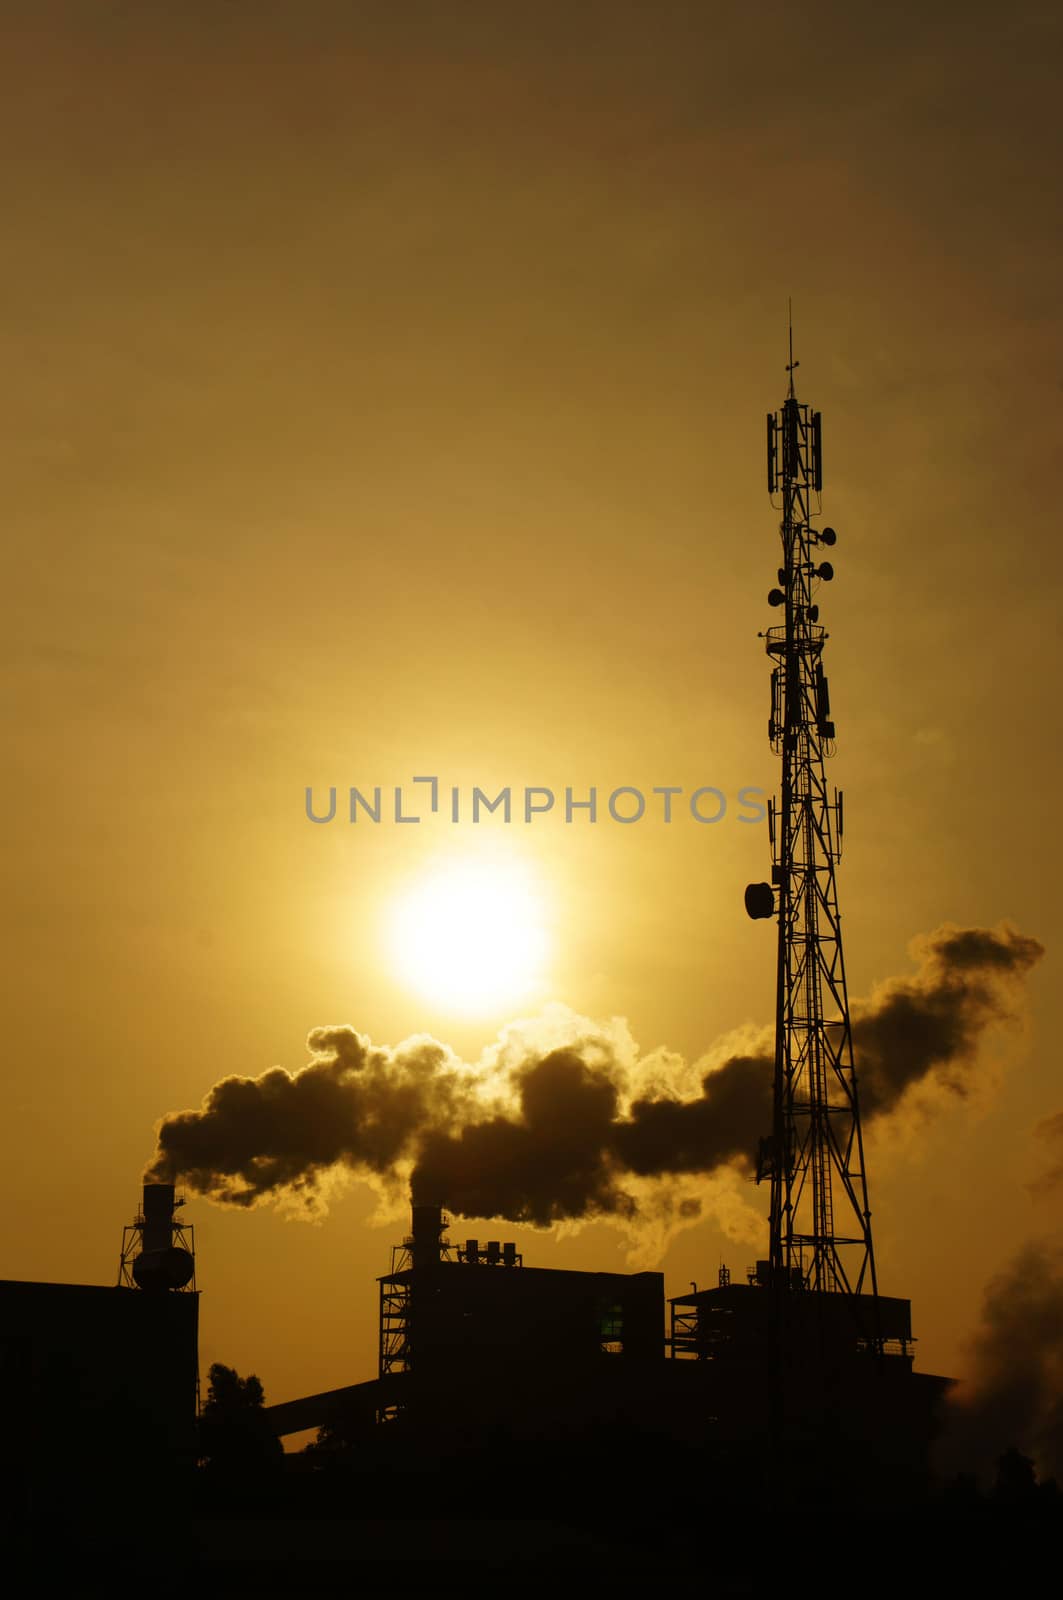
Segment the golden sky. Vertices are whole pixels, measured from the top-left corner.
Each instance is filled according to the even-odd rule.
[[[731,1029],[772,1019],[774,929],[745,919],[742,888],[768,871],[766,831],[736,822],[460,823],[307,823],[304,786],[391,786],[436,773],[444,786],[640,787],[772,787],[764,600],[781,556],[764,482],[763,416],[784,397],[787,296],[793,296],[799,396],[824,412],[824,518],[837,527],[836,582],[822,596],[847,836],[839,880],[851,994],[911,969],[908,941],[937,926],[1012,923],[1047,949],[1030,978],[1027,1029],[989,1036],[979,1092],[868,1142],[881,1288],[911,1297],[923,1369],[961,1372],[984,1284],[1026,1241],[1060,1227],[1063,1184],[1033,1200],[1026,1185],[1053,1162],[1035,1128],[1059,1111],[1059,577],[1055,496],[1060,457],[1059,15],[1050,7],[657,4],[44,4],[4,4],[3,438],[5,443],[7,1059],[0,1193],[4,1277],[110,1282],[160,1115],[197,1104],[219,1077],[303,1066],[310,1029],[346,1022],[384,1045],[427,1031],[474,1059],[520,1006],[460,1014],[407,984],[389,954],[387,924],[398,897],[442,865],[499,851],[524,863],[550,912],[548,970],[538,993],[694,1060]],[[352,1182],[320,1226],[195,1202],[204,1357],[258,1372],[272,1401],[373,1375],[376,1285],[405,1222],[370,1227],[376,1196]],[[710,1220],[677,1235],[659,1261],[670,1294],[760,1253]],[[535,1264],[624,1270],[624,1235],[598,1222],[566,1238],[495,1223]]]

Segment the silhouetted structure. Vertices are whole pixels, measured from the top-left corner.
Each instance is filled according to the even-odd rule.
[[[927,1483],[930,1449],[948,1379],[914,1372],[909,1301],[879,1295],[875,1308],[860,1304],[855,1320],[850,1296],[808,1289],[783,1296],[772,1289],[770,1263],[762,1261],[745,1285],[730,1283],[671,1299],[669,1345],[674,1362],[689,1371],[695,1364],[708,1370],[714,1435],[733,1442],[758,1436],[764,1438],[767,1476],[781,1486],[792,1475],[787,1497],[800,1499],[824,1487],[881,1502],[917,1498]],[[877,1325],[880,1340],[870,1347],[862,1328]]]
[[[101,1496],[121,1494],[127,1503],[159,1491],[177,1469],[193,1466],[197,1456],[196,1418],[198,1394],[198,1295],[195,1289],[190,1230],[175,1225],[173,1185],[145,1185],[142,1211],[125,1233],[117,1287],[0,1281],[0,1351],[16,1453],[5,1465],[5,1501],[31,1516],[53,1508],[69,1513],[78,1506],[85,1515]]]
[[[768,493],[781,492],[783,565],[768,603],[784,608],[785,623],[767,630],[766,649],[772,662],[769,740],[782,765],[780,801],[769,801],[769,832],[773,852],[772,883],[749,886],[745,904],[751,918],[778,916],[776,1031],[772,1131],[762,1144],[758,1176],[771,1184],[769,1265],[773,1292],[783,1295],[806,1288],[855,1296],[851,1309],[860,1317],[865,1344],[879,1339],[875,1315],[877,1287],[835,873],[841,846],[843,811],[840,793],[829,799],[824,763],[836,740],[822,656],[826,635],[813,597],[821,583],[833,579],[833,566],[818,556],[837,542],[834,529],[812,527],[812,501],[822,488],[822,416],[796,401],[791,332],[788,393],[780,413],[768,417]]]
[[[118,1285],[152,1291],[182,1291],[195,1293],[194,1229],[175,1218],[175,1211],[185,1200],[176,1198],[174,1184],[150,1182],[143,1185],[143,1203],[133,1222],[124,1229],[118,1276]]]
[[[0,1281],[0,1356],[5,1377],[11,1454],[6,1465],[15,1476],[7,1491],[28,1515],[92,1502],[94,1495],[148,1491],[151,1480],[165,1482],[176,1467],[195,1463],[198,1365],[198,1294],[147,1294],[130,1288]]]
[[[946,1380],[913,1374],[909,1304],[901,1299],[881,1301],[884,1354],[871,1360],[841,1295],[809,1291],[796,1297],[783,1348],[774,1320],[778,1299],[767,1289],[768,1265],[760,1263],[761,1283],[727,1284],[672,1300],[670,1336],[664,1337],[663,1276],[547,1270],[526,1266],[502,1244],[450,1243],[441,1207],[417,1206],[410,1234],[394,1249],[392,1271],[380,1280],[380,1371],[376,1380],[265,1408],[265,1418],[278,1436],[321,1426],[373,1453],[402,1442],[410,1464],[474,1451],[528,1448],[610,1439],[609,1449],[644,1447],[692,1451],[693,1470],[747,1483],[798,1467],[803,1493],[853,1494],[883,1503],[917,1497],[925,1484],[934,1418]]]
[[[467,1373],[516,1366],[525,1371],[545,1364],[576,1363],[600,1354],[658,1360],[663,1353],[663,1278],[660,1273],[610,1274],[527,1268],[512,1244],[492,1241],[483,1250],[475,1239],[455,1249],[446,1238],[441,1206],[413,1206],[413,1231],[393,1253],[392,1272],[380,1280],[380,1377],[406,1372],[452,1376],[461,1382]]]
[[[748,886],[745,907],[751,919],[778,917],[773,1132],[761,1141],[757,1180],[770,1180],[769,1253],[744,1286],[729,1286],[672,1301],[672,1355],[741,1368],[755,1362],[766,1398],[776,1480],[784,1497],[792,1495],[793,1467],[806,1468],[810,1450],[831,1479],[831,1452],[855,1442],[864,1446],[855,1462],[863,1472],[872,1458],[917,1475],[925,1469],[935,1412],[947,1380],[912,1373],[910,1303],[878,1294],[835,870],[841,851],[843,808],[841,793],[828,794],[824,767],[836,739],[822,654],[826,639],[814,593],[835,571],[820,553],[836,544],[834,529],[813,527],[813,501],[822,489],[822,420],[796,399],[791,329],[788,392],[781,411],[767,418],[767,481],[770,496],[780,495],[783,563],[768,603],[784,609],[784,621],[764,636],[772,664],[769,741],[781,760],[781,799],[768,802],[773,881]],[[804,1438],[804,1450],[791,1460],[790,1446]]]
[[[536,1434],[596,1415],[613,1418],[624,1394],[637,1397],[645,1386],[638,1376],[664,1367],[664,1276],[657,1272],[622,1274],[528,1268],[511,1243],[469,1241],[454,1247],[446,1236],[446,1221],[441,1206],[414,1206],[411,1232],[393,1251],[392,1269],[380,1282],[379,1376],[372,1382],[268,1408],[266,1414],[280,1434],[334,1421],[337,1416],[444,1430],[505,1424],[511,1433],[528,1427]]]

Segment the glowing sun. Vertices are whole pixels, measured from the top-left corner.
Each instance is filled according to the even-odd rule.
[[[395,904],[390,914],[389,941],[394,967],[404,981],[431,1000],[465,1013],[481,1012],[531,997],[541,982],[547,944],[542,901],[530,871],[520,863],[497,860],[449,863],[416,882]]]

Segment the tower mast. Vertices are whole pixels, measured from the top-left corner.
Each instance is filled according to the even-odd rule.
[[[842,795],[828,796],[824,760],[834,753],[835,733],[823,660],[825,633],[814,596],[835,573],[819,553],[837,542],[834,529],[812,527],[812,503],[822,488],[822,416],[797,400],[791,324],[787,394],[780,411],[767,417],[767,470],[769,495],[781,496],[783,564],[768,603],[784,610],[784,622],[763,634],[772,666],[769,741],[781,761],[781,794],[768,804],[773,884],[750,885],[745,897],[750,917],[779,917],[772,1134],[761,1143],[758,1180],[770,1180],[770,1269],[774,1286],[871,1297],[876,1307],[877,1287],[835,872],[840,855],[843,816]],[[880,1346],[876,1327],[863,1330],[868,1347]]]

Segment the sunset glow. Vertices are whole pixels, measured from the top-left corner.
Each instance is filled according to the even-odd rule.
[[[473,1014],[532,997],[541,981],[547,945],[541,896],[528,869],[518,862],[461,860],[439,868],[413,883],[396,903],[390,915],[389,944],[395,972],[419,994],[454,1011]]]
[[[0,1326],[12,1347],[13,1478],[30,1486],[7,1510],[33,1558],[60,1528],[110,1529],[121,1565],[186,1534],[209,1514],[131,1452],[158,1530],[103,1473],[67,1471],[67,1443],[115,1435],[112,1405],[88,1415],[78,1375],[105,1369],[135,1417],[140,1371],[167,1383],[176,1363],[117,1325],[97,1344],[81,1333],[79,1297],[133,1297],[116,1283],[123,1233],[142,1206],[145,1170],[184,1197],[194,1230],[203,1404],[213,1362],[259,1377],[269,1406],[378,1381],[382,1363],[380,1276],[407,1232],[413,1178],[468,1240],[514,1242],[529,1295],[533,1272],[663,1273],[665,1300],[716,1291],[725,1265],[737,1295],[772,1257],[768,1214],[790,1175],[791,1139],[775,1129],[781,974],[792,1060],[829,1088],[826,1102],[788,1081],[778,1120],[834,1131],[838,1150],[811,1166],[835,1174],[853,1225],[809,1176],[812,1230],[850,1237],[873,1215],[875,1280],[884,1298],[911,1299],[915,1371],[952,1377],[968,1392],[985,1369],[1032,1395],[1046,1331],[1043,1411],[999,1441],[1028,1455],[1057,1440],[1063,1486],[1063,898],[1058,734],[1063,651],[1054,468],[1059,457],[1063,322],[1059,312],[1062,25],[1053,7],[832,5],[88,5],[70,0],[8,6],[5,97],[5,1113],[0,1131],[2,1283],[78,1289],[55,1326],[65,1342],[30,1352],[19,1322]],[[335,1541],[364,1571],[406,1556],[408,1489],[464,1530],[455,1559],[526,1562],[524,1535],[478,1537],[482,1478],[350,1461],[358,1527],[376,1528],[379,1549],[311,1505],[316,1468],[291,1483],[312,1564],[306,1588]],[[655,1519],[625,1463],[673,1462],[649,1487],[679,1504],[731,1505],[685,1478],[685,1446],[600,1451],[594,1482],[647,1541]],[[586,1504],[568,1463],[576,1412],[563,1416],[562,1443],[528,1450],[542,1504],[518,1498],[498,1474],[499,1515],[531,1530]],[[812,407],[812,487],[801,542],[784,540],[785,411]],[[778,877],[786,756],[825,746],[815,818],[790,817],[790,872]],[[495,1361],[453,1382],[455,1404],[502,1422],[503,1407],[538,1391]],[[824,1515],[851,1495],[773,1466],[775,1481]],[[852,1043],[861,1138],[829,1100]],[[26,1467],[44,1468],[78,1490],[68,1515]],[[786,614],[802,613],[802,678]],[[802,1055],[800,1028],[816,1029],[818,1056]]]

